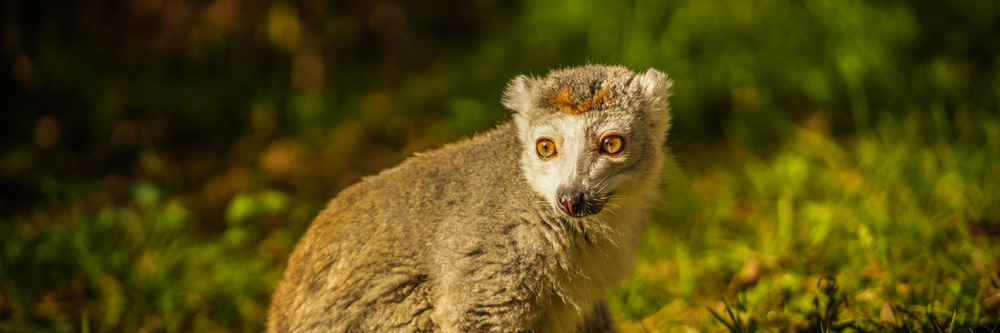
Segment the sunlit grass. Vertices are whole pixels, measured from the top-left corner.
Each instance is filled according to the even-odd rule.
[[[996,283],[1000,213],[1000,144],[1000,118],[981,114],[971,126],[944,124],[958,134],[941,134],[926,118],[885,119],[871,130],[836,138],[826,133],[822,125],[793,126],[773,151],[759,153],[733,142],[675,147],[678,163],[668,168],[668,185],[647,232],[633,277],[611,293],[612,308],[623,332],[795,330],[827,331],[892,329],[947,332],[952,325],[963,330],[986,331],[995,327],[1000,296]],[[229,202],[224,230],[193,234],[189,209],[149,183],[133,184],[128,202],[93,209],[72,193],[86,193],[87,183],[52,188],[55,205],[1,226],[3,307],[12,312],[0,329],[25,332],[43,327],[72,332],[84,326],[95,331],[261,331],[270,295],[293,244],[323,202],[297,202],[284,193],[271,190],[239,194]]]
[[[961,128],[957,135],[935,130],[928,120],[913,116],[900,120],[886,119],[872,130],[834,139],[819,128],[796,127],[774,152],[759,156],[733,142],[710,148],[686,161],[680,156],[680,166],[669,172],[674,181],[664,195],[665,203],[648,230],[634,278],[614,292],[613,306],[627,331],[726,330],[744,331],[751,327],[774,331],[810,329],[816,331],[897,329],[929,332],[948,325],[974,330],[995,327],[998,302],[986,300],[997,293],[996,282],[999,234],[995,226],[1000,219],[1000,153],[995,140],[1000,123],[994,116],[984,116],[972,126],[941,124],[944,128]]]

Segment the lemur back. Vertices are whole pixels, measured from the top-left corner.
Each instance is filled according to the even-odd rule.
[[[485,133],[408,159],[402,164],[350,186],[329,202],[297,245],[272,301],[268,326],[270,332],[614,332],[603,298],[609,287],[629,273],[658,183],[665,154],[662,149],[670,119],[667,102],[669,81],[655,69],[639,75],[621,67],[591,65],[556,71],[542,78],[515,77],[505,95],[504,105],[515,112],[514,120]]]

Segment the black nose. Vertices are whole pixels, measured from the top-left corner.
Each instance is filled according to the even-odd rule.
[[[583,193],[571,193],[561,195],[558,200],[560,204],[562,210],[566,213],[570,215],[574,215],[579,212],[583,210],[586,201]]]

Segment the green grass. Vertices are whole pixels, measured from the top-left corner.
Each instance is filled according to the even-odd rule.
[[[718,147],[701,147],[686,160],[683,152],[679,154],[681,167],[674,169],[672,187],[664,193],[664,202],[647,233],[634,279],[615,290],[613,307],[630,331],[691,328],[710,331],[747,331],[754,327],[767,331],[802,330],[827,331],[896,329],[902,331],[947,331],[951,325],[976,331],[997,327],[997,303],[983,300],[1000,292],[992,278],[998,273],[1000,205],[1000,120],[988,116],[961,123],[940,125],[962,135],[951,135],[926,127],[932,123],[915,117],[883,121],[871,131],[836,139],[825,135],[822,124],[793,129],[776,151],[761,156],[732,143]]]
[[[60,331],[72,331],[86,323],[95,331],[260,331],[271,290],[280,278],[282,261],[298,235],[285,230],[269,232],[263,228],[263,220],[280,215],[285,218],[290,214],[285,195],[274,192],[261,193],[254,204],[260,211],[231,212],[227,230],[210,238],[194,238],[190,229],[190,213],[176,200],[161,200],[159,190],[147,184],[138,184],[132,190],[133,200],[128,205],[103,207],[95,214],[82,213],[87,210],[78,204],[38,211],[29,219],[6,223],[2,233],[4,274],[0,276],[4,307],[12,310],[12,316],[0,324],[0,330],[31,331],[45,326]],[[239,196],[233,200],[233,210],[241,210],[241,200],[255,200]]]
[[[1000,292],[989,280],[998,273],[1000,222],[1000,118],[983,114],[965,123],[944,124],[951,134],[943,133],[917,117],[883,121],[868,132],[837,138],[827,135],[822,119],[803,126],[793,125],[774,151],[756,153],[734,141],[715,145],[675,144],[678,164],[668,169],[668,185],[647,232],[633,277],[612,292],[612,307],[623,331],[769,331],[806,330],[820,332],[888,330],[936,332],[989,331],[997,326],[997,303],[985,300]],[[266,190],[235,195],[228,205],[224,230],[193,232],[190,212],[181,202],[148,183],[135,183],[122,203],[88,207],[87,184],[51,188],[50,206],[0,225],[2,308],[10,314],[0,325],[0,330],[33,331],[42,327],[57,331],[75,331],[85,327],[91,331],[261,331],[270,294],[280,276],[284,259],[322,202],[297,202],[283,192]]]

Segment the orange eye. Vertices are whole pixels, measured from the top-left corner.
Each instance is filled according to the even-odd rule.
[[[539,157],[544,160],[548,160],[557,154],[555,143],[551,139],[545,138],[540,138],[536,143],[536,151]]]
[[[601,145],[601,151],[606,154],[615,155],[619,154],[623,151],[624,147],[624,139],[618,135],[613,134],[603,137]]]

